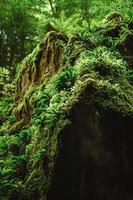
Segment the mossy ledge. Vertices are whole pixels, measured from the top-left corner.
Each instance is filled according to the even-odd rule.
[[[113,24],[109,23],[111,31],[118,27],[122,33],[115,36],[116,45],[112,48],[109,38],[111,37],[109,29],[106,31],[104,26],[100,31],[96,30],[93,34],[103,34],[106,38],[101,39],[96,42],[89,40],[85,40],[78,36],[74,36],[67,38],[63,33],[49,32],[45,38],[29,56],[22,62],[18,76],[14,101],[8,110],[3,114],[2,125],[0,131],[0,199],[5,200],[52,200],[56,199],[61,200],[102,200],[106,199],[115,200],[126,200],[133,199],[132,189],[133,181],[133,172],[132,149],[133,137],[132,133],[133,127],[133,92],[131,82],[128,77],[127,71],[131,66],[132,60],[126,62],[123,58],[124,53],[132,54],[129,44],[125,47],[126,41],[132,38],[130,29],[130,37],[126,36],[127,30],[123,31],[124,22],[117,22],[117,26]],[[123,33],[123,39],[121,39]]]

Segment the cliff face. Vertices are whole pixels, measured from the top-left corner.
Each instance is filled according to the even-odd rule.
[[[20,71],[18,75],[15,99],[9,111],[5,116],[0,132],[0,147],[1,165],[0,174],[1,178],[0,191],[0,195],[1,199],[50,200],[56,199],[61,200],[105,200],[128,200],[133,198],[132,190],[133,178],[132,144],[133,140],[132,132],[133,128],[133,95],[132,86],[127,74],[128,68],[131,68],[132,59],[126,55],[132,55],[132,31],[122,22],[117,22],[115,25],[110,23],[108,27],[96,30],[93,34],[98,38],[95,42],[75,35],[68,39],[63,33],[49,32],[41,43],[20,65]],[[111,46],[110,37],[112,43],[115,42],[116,46]],[[118,49],[120,53],[116,52]],[[123,60],[126,59],[127,63]]]

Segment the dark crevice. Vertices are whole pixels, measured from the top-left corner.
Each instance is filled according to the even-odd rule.
[[[52,183],[47,195],[47,200],[51,200],[55,199],[62,200],[121,200],[128,200],[133,198],[131,186],[133,183],[133,173],[131,169],[133,165],[132,158],[132,148],[133,136],[130,134],[133,127],[131,120],[120,117],[117,113],[111,112],[104,112],[100,113],[94,106],[88,106],[83,105],[76,107],[72,114],[72,125],[66,128],[62,134],[60,138],[60,146],[58,158],[55,169],[53,178]]]

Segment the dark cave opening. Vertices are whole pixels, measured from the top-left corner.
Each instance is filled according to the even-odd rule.
[[[79,105],[72,113],[71,116],[72,125],[66,128],[60,136],[59,139],[60,146],[58,158],[56,164],[51,186],[48,192],[47,196],[47,200],[90,200],[128,200],[133,198],[131,186],[133,176],[132,168],[133,164],[131,157],[133,137],[130,134],[133,127],[131,120],[120,117],[119,114],[111,112],[101,112],[93,106],[88,107]]]

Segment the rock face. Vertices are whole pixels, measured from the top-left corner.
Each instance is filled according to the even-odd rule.
[[[21,119],[26,117],[25,124],[26,123],[30,121],[28,119],[32,113],[30,110],[30,114],[26,108],[23,104],[23,108],[19,109],[19,105],[22,101],[21,100],[25,94],[29,89],[31,85],[38,84],[40,83],[37,83],[45,78],[45,77],[55,73],[63,66],[63,45],[65,45],[67,38],[65,35],[61,34],[57,34],[57,33],[53,31],[49,33],[48,33],[44,41],[38,45],[31,55],[28,56],[23,62],[20,71],[17,83],[16,96],[16,100],[18,100],[18,104],[17,102],[15,113],[16,111],[17,120],[21,120]],[[32,110],[32,108],[29,109]]]
[[[15,100],[11,107],[9,112],[2,121],[3,124],[0,130],[0,155],[1,159],[0,184],[0,196],[2,200],[6,199],[11,200],[51,200],[55,199],[62,200],[126,200],[133,199],[132,189],[133,181],[133,172],[132,149],[133,137],[132,133],[133,127],[133,92],[131,83],[127,75],[127,70],[129,66],[129,60],[127,65],[123,58],[124,52],[120,45],[124,45],[125,50],[125,43],[120,42],[120,37],[118,32],[116,45],[109,47],[110,43],[108,39],[112,34],[109,30],[114,30],[117,26],[120,32],[124,24],[118,21],[116,26],[107,27],[108,31],[104,28],[93,34],[103,34],[106,40],[94,42],[77,36],[72,36],[69,40],[63,33],[49,32],[42,43],[24,60],[21,66],[17,81]],[[115,53],[119,49],[121,53]],[[15,115],[15,119],[10,116]],[[130,54],[130,47],[128,46]]]
[[[61,34],[57,34],[57,33],[53,31],[49,33],[48,33],[44,41],[41,42],[33,52],[33,53],[23,61],[20,73],[18,80],[17,89],[17,95],[20,96],[26,91],[30,84],[35,83],[41,80],[43,76],[47,74],[48,73],[56,73],[63,64],[62,61],[63,56],[62,53],[62,48],[66,41],[67,41],[67,37],[65,35]]]

